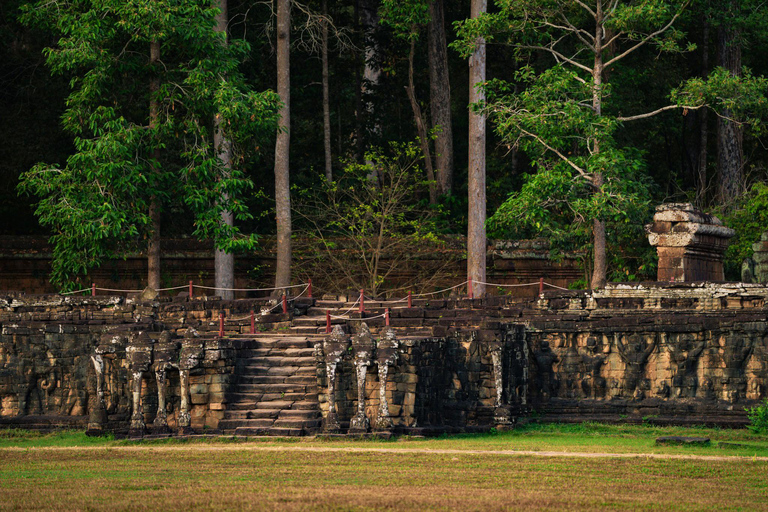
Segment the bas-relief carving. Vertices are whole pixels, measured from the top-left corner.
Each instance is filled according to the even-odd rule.
[[[626,398],[632,397],[639,400],[645,397],[645,393],[650,387],[649,383],[645,378],[646,365],[649,357],[656,347],[659,340],[659,333],[651,333],[647,334],[635,333],[628,334],[614,333],[614,344],[619,355],[625,366],[623,378],[621,384],[621,394]]]
[[[676,333],[665,337],[665,345],[669,351],[670,359],[671,386],[670,393],[665,395],[677,398],[696,398],[699,385],[698,374],[700,357],[707,343],[706,337],[700,337],[693,333]]]
[[[537,371],[537,381],[540,398],[546,401],[556,393],[559,382],[556,378],[553,368],[554,364],[559,361],[559,357],[551,350],[549,341],[543,340],[539,344],[539,349],[533,352],[533,358]]]
[[[601,371],[611,351],[611,344],[601,335],[589,335],[586,340],[585,347],[582,348],[581,353],[582,374],[581,385],[582,392],[584,397],[594,399],[601,399],[605,397],[606,391],[606,380],[602,375]]]
[[[365,322],[361,323],[352,339],[352,345],[354,356],[354,363],[356,372],[358,396],[357,411],[355,415],[350,421],[349,431],[352,433],[364,433],[368,431],[370,423],[365,413],[365,386],[367,371],[373,360],[374,344],[373,337],[368,326]]]

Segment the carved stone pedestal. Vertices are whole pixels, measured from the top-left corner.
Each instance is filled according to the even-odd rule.
[[[362,322],[352,341],[353,350],[355,358],[355,364],[357,380],[358,397],[357,410],[356,415],[350,420],[349,434],[363,434],[368,432],[369,426],[369,421],[365,413],[365,386],[367,370],[372,360],[374,348],[374,342],[370,331],[366,323]]]
[[[323,350],[326,368],[326,374],[328,382],[328,399],[329,409],[324,421],[323,427],[324,433],[339,433],[341,430],[339,422],[336,404],[336,372],[349,343],[348,337],[343,331],[340,325],[336,325],[333,329],[330,336],[323,341]]]
[[[374,431],[382,431],[387,432],[391,430],[393,425],[389,412],[388,401],[386,391],[388,368],[397,362],[398,354],[397,350],[399,346],[395,332],[392,328],[386,328],[383,333],[377,347],[377,356],[379,383],[379,411],[374,426]]]
[[[734,230],[723,226],[719,218],[701,212],[688,203],[671,203],[658,206],[652,223],[645,226],[651,246],[657,247],[658,261],[657,281],[689,282],[694,281],[724,281],[723,261],[724,253],[728,246],[730,240],[735,234]]]

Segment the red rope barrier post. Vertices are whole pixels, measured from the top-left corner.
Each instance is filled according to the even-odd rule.
[[[385,310],[385,326],[388,327],[390,326],[390,310],[391,309],[387,308]]]
[[[190,301],[193,297],[193,282],[194,281],[190,280],[188,285],[189,297]]]
[[[360,313],[364,313],[364,289],[360,289],[359,307],[359,311]]]
[[[96,284],[94,283],[92,283],[92,296],[95,296],[96,294]]]
[[[408,293],[408,308],[412,308],[413,307],[412,300],[412,293],[410,290]]]
[[[222,310],[220,313],[219,322],[219,337],[223,337],[224,335],[224,322],[225,314]]]
[[[472,278],[469,278],[468,283],[468,289],[469,299],[474,299],[473,286],[473,282]]]
[[[328,310],[326,310],[326,334],[329,334],[331,331],[331,318],[330,311]]]
[[[545,278],[541,277],[539,283],[539,294],[543,294],[544,288],[544,279]]]
[[[313,298],[312,289],[312,280],[310,277],[308,280],[308,296],[309,298]]]
[[[287,314],[288,313],[287,302],[287,298],[285,292],[282,296],[282,308],[283,314]]]
[[[255,316],[253,308],[251,311],[250,309],[250,324],[251,328],[250,332],[251,334],[255,334]]]

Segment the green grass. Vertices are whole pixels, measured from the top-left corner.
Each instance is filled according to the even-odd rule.
[[[360,510],[409,508],[419,510],[556,509],[583,510],[752,510],[768,508],[768,463],[754,456],[768,456],[768,438],[746,430],[586,424],[527,424],[510,432],[451,436],[427,439],[401,437],[390,440],[308,439],[260,439],[206,438],[136,441],[86,437],[82,432],[68,431],[45,434],[20,430],[0,430],[0,509],[113,510],[162,509]],[[713,455],[727,459],[584,458],[567,455],[574,452]],[[712,447],[655,446],[655,438],[662,435],[711,437]],[[506,454],[514,450],[563,452],[563,456],[545,457]],[[718,441],[753,445],[749,448],[719,449]],[[387,448],[385,452],[359,450],[368,448]]]
[[[768,457],[768,435],[760,435],[745,429],[722,429],[702,427],[663,427],[647,425],[613,425],[594,423],[568,424],[546,423],[531,423],[507,432],[497,433],[448,435],[426,439],[403,436],[389,440],[373,439],[352,440],[335,438],[331,439],[294,438],[277,440],[269,438],[253,439],[248,441],[270,446],[293,445],[310,446],[367,447],[410,448],[464,450],[512,450],[535,451],[679,454],[679,453],[722,456]],[[48,434],[17,430],[0,430],[0,447],[45,447],[130,446],[138,443],[130,440],[115,440],[111,437],[92,438],[79,431],[64,431]],[[241,439],[211,438],[178,439],[174,438],[140,442],[144,445],[153,446],[184,444],[220,444],[243,443]],[[708,437],[712,440],[710,446],[657,446],[655,440],[658,436],[671,436]],[[719,448],[718,442],[736,443],[747,447]]]
[[[0,447],[0,509],[177,510],[363,510],[386,509],[442,510],[550,509],[561,510],[755,510],[768,508],[767,462],[748,459],[719,461],[650,459],[642,457],[626,459],[514,456],[486,453],[317,452],[300,449],[310,445],[367,447],[373,445],[413,447],[414,442],[233,443],[205,442],[124,443],[104,440],[101,446],[43,446],[19,449]],[[456,439],[458,447],[468,439]]]

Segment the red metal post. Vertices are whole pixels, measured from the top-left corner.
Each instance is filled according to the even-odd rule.
[[[308,280],[308,296],[309,298],[313,298],[312,289],[312,280],[310,277]]]
[[[92,287],[91,292],[92,290],[92,296],[95,296],[96,294],[96,284],[94,283],[92,283]]]
[[[192,299],[193,297],[193,282],[191,279],[189,282],[189,290],[188,288],[189,294],[189,298]]]
[[[472,278],[469,278],[468,283],[468,289],[469,299],[473,299],[474,298],[473,287],[473,282]]]
[[[283,314],[287,314],[288,310],[287,305],[287,299],[286,294],[283,294],[282,299],[282,306]]]
[[[250,329],[251,334],[255,334],[255,316],[253,308],[250,312],[250,317],[251,331]]]
[[[224,336],[224,322],[225,314],[222,310],[220,313],[219,322],[219,336],[222,337]]]
[[[390,325],[390,310],[391,309],[387,308],[385,310],[385,326],[389,327]]]
[[[364,312],[364,289],[360,289],[359,308],[359,312],[362,313]]]
[[[412,293],[410,290],[408,293],[408,308],[412,308],[413,307],[412,302]]]
[[[331,319],[330,312],[328,309],[326,312],[326,334],[330,333],[331,331]]]
[[[544,288],[544,279],[545,278],[541,277],[539,283],[539,294],[543,294]]]

